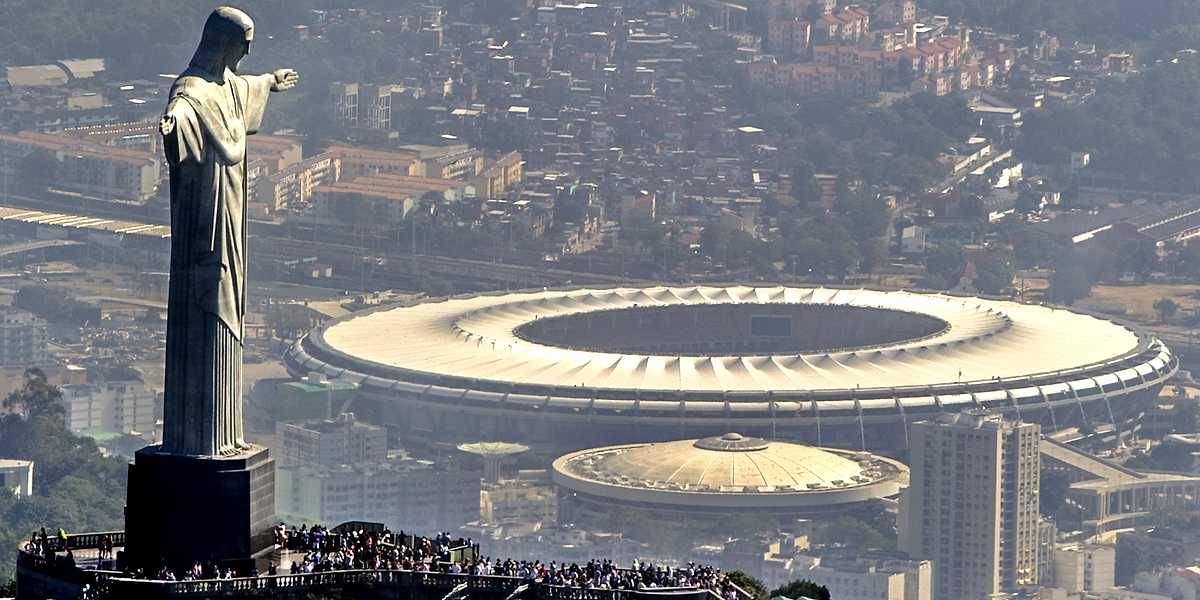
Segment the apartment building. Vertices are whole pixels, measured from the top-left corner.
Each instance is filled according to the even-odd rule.
[[[4,306],[0,311],[0,366],[22,368],[43,365],[49,362],[47,328],[46,322],[28,311]]]
[[[386,460],[388,451],[387,432],[383,427],[357,421],[353,413],[343,413],[335,419],[294,423],[277,423],[276,428],[276,451],[280,466],[333,466],[371,461]]]
[[[1070,593],[1077,593],[1087,591],[1100,591],[1115,588],[1115,573],[1116,551],[1115,544],[1069,544],[1056,547],[1051,551],[1051,577],[1042,576],[1044,586],[1052,583],[1054,587],[1063,589]]]
[[[450,531],[477,520],[480,512],[481,471],[461,468],[458,464],[447,464],[395,455],[386,460],[333,467],[282,466],[277,469],[276,480],[277,512],[288,517],[312,522],[337,523],[357,520],[383,523],[395,530],[418,531]]]
[[[1001,415],[973,409],[962,413],[939,415],[935,420],[913,424],[910,434],[911,462],[911,486],[903,496],[900,521],[901,548],[914,558],[934,560],[936,599],[987,600],[1002,592],[1038,583],[1039,475],[1040,466],[1039,425],[1005,420]]]
[[[116,382],[72,384],[61,386],[69,429],[76,432],[129,433],[150,434],[156,432],[156,422],[161,413],[161,395],[140,381],[114,381]]]
[[[50,162],[53,173],[48,185],[90,196],[141,203],[150,199],[157,193],[161,174],[161,161],[159,156],[148,151],[102,145],[98,143],[68,136],[25,131],[15,134],[0,133],[0,176],[25,179],[45,177],[45,173],[28,173],[26,159],[39,152]]]
[[[382,427],[357,421],[352,413],[344,413],[336,419],[278,424],[276,431],[276,450],[280,459],[276,477],[276,498],[279,513],[297,519],[327,523],[338,523],[355,520],[382,522],[397,530],[420,531],[442,531],[455,529],[480,517],[481,469],[462,468],[458,463],[415,459],[401,452],[388,451],[387,431]]]
[[[378,227],[394,226],[404,220],[423,199],[434,196],[447,201],[456,201],[475,194],[475,187],[458,181],[396,175],[376,175],[360,177],[346,181],[323,185],[315,191],[312,201],[317,217],[332,219],[339,222]]]

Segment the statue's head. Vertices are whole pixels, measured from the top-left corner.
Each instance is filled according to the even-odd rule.
[[[241,59],[249,53],[249,49],[254,33],[253,20],[242,10],[227,6],[220,6],[212,12],[205,23],[200,43],[192,60],[191,65],[202,69],[218,77],[222,77],[225,67],[235,72]]]

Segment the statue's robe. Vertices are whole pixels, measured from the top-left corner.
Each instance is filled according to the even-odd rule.
[[[171,219],[172,231],[165,382],[163,447],[170,453],[197,455],[232,455],[247,447],[242,426],[242,358],[246,293],[246,208],[247,196],[246,136],[255,133],[261,124],[274,76],[239,76],[226,69],[223,83],[191,68],[175,81],[164,117],[164,147],[170,172]]]

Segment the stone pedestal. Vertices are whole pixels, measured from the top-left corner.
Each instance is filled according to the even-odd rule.
[[[155,570],[164,563],[176,567],[187,567],[196,561],[210,561],[237,567],[249,564],[253,556],[273,543],[275,466],[267,448],[257,447],[236,456],[224,457],[186,456],[161,452],[161,446],[149,446],[136,453],[135,461],[130,465],[126,509],[126,544],[122,562],[129,567]]]

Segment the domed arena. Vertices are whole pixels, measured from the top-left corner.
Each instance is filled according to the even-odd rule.
[[[664,286],[592,289],[585,288],[471,295],[383,307],[349,315],[315,330],[288,349],[285,363],[295,377],[314,373],[359,384],[366,400],[403,436],[465,442],[491,436],[563,450],[605,445],[615,440],[634,442],[719,436],[730,431],[763,438],[803,440],[819,446],[864,449],[904,449],[908,442],[908,425],[939,412],[982,406],[1040,423],[1047,432],[1088,423],[1127,428],[1179,365],[1165,344],[1128,324],[1057,307],[940,293],[765,285],[761,286]]]
[[[706,518],[753,513],[794,518],[850,509],[878,499],[896,496],[907,481],[907,468],[897,461],[869,453],[831,449],[746,437],[734,432],[722,436],[669,442],[612,446],[569,453],[554,461],[552,477],[559,490],[561,521],[573,522],[610,519],[616,506],[647,514],[651,518],[673,519],[683,516]]]

